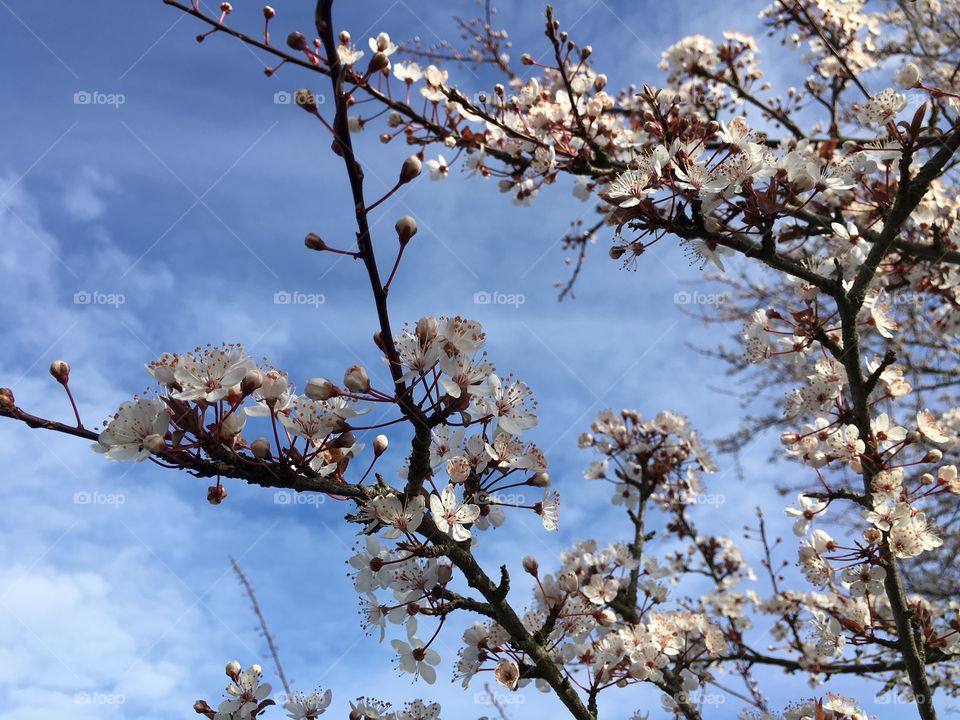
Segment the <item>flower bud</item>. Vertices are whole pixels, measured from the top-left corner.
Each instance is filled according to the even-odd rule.
[[[929,473],[924,473],[920,479],[921,484],[925,486],[929,486],[935,484],[935,479],[933,475]]]
[[[453,575],[452,566],[445,564],[441,564],[437,566],[437,572],[438,582],[441,584],[448,584],[452,579]]]
[[[222,485],[208,486],[208,492],[207,499],[210,504],[215,505],[219,505],[227,496],[227,492]]]
[[[399,181],[400,184],[408,183],[420,175],[422,170],[422,164],[420,158],[416,155],[410,155],[403,163],[401,169]]]
[[[247,396],[259,389],[263,384],[263,374],[258,370],[252,369],[245,374],[240,384],[241,391],[244,396]]]
[[[561,590],[567,593],[573,593],[577,591],[579,587],[579,582],[575,573],[571,571],[568,571],[561,574],[557,579],[557,583]]]
[[[396,223],[395,228],[399,238],[401,245],[405,245],[418,232],[417,224],[414,218],[408,215],[404,215]]]
[[[65,384],[69,381],[70,366],[65,360],[56,360],[51,363],[49,370],[50,374],[61,384]]]
[[[352,392],[359,393],[366,393],[370,388],[370,382],[368,374],[364,367],[360,365],[352,365],[346,372],[344,376],[344,384],[346,388]]]
[[[387,450],[389,443],[388,439],[386,435],[380,434],[375,437],[373,444],[373,446],[375,457],[379,457],[381,455]]]
[[[372,75],[375,73],[387,70],[390,66],[390,61],[388,56],[383,52],[378,51],[373,54],[368,69],[368,74]]]
[[[16,407],[14,395],[11,388],[0,388],[0,410],[7,411],[12,411]]]
[[[470,475],[471,467],[470,463],[464,456],[456,456],[448,460],[446,464],[446,469],[452,484],[461,484],[465,482]]]
[[[270,440],[264,437],[255,439],[251,444],[250,447],[255,458],[262,459],[269,458],[271,454],[271,445]]]
[[[534,487],[543,488],[549,487],[551,483],[551,479],[549,473],[542,471],[533,475],[527,482],[530,485]]]
[[[539,566],[537,560],[531,556],[525,556],[523,559],[522,564],[524,571],[537,578]]]
[[[943,452],[935,448],[928,451],[924,457],[923,462],[929,463],[933,463],[940,462],[943,457]]]
[[[308,381],[304,392],[307,397],[313,400],[327,400],[332,396],[334,387],[332,383],[325,378],[313,378]]]
[[[305,51],[309,48],[305,36],[299,32],[294,32],[289,34],[287,40],[287,44],[291,49],[299,51]]]
[[[318,251],[322,251],[326,249],[325,243],[319,236],[314,233],[308,233],[304,240],[305,246],[309,249]]]
[[[788,445],[793,444],[799,441],[800,437],[797,433],[793,432],[785,432],[780,435],[780,440],[783,445]]]
[[[318,110],[315,97],[311,91],[302,87],[295,92],[294,100],[296,105],[313,114],[317,114]]]
[[[143,441],[143,447],[152,454],[161,454],[166,448],[166,443],[162,435],[156,434],[150,434],[145,437]]]
[[[616,616],[614,612],[608,608],[605,608],[595,613],[595,618],[600,625],[604,627],[609,627],[615,624],[616,620]]]
[[[439,330],[439,322],[435,317],[429,316],[421,317],[417,322],[415,332],[417,338],[422,346],[426,346],[436,338]]]
[[[255,675],[260,676],[262,675],[262,669],[260,665],[258,664],[254,664],[252,665],[251,665],[250,669]]]
[[[608,82],[608,77],[604,74],[600,74],[595,77],[594,83],[594,89],[598,92],[602,91],[606,86]]]
[[[337,448],[350,448],[356,444],[356,437],[352,431],[347,431],[340,434],[337,438],[333,446]]]
[[[227,14],[231,13],[233,9],[231,2],[221,2],[220,7],[222,13]]]
[[[228,662],[225,668],[226,675],[232,679],[236,679],[242,671],[242,668],[239,662],[235,660],[230,660],[232,661]]]
[[[911,444],[916,443],[920,441],[922,437],[919,432],[915,430],[910,430],[907,434],[905,439],[906,443]]]
[[[274,8],[268,5],[263,7],[263,14],[265,19],[269,20],[276,16],[276,12]]]
[[[894,77],[894,83],[904,89],[910,89],[915,87],[921,82],[921,74],[917,65],[911,62],[906,65],[897,72]]]
[[[496,681],[501,685],[510,689],[515,689],[520,677],[519,669],[516,663],[512,660],[504,658],[499,661],[494,673]]]
[[[345,45],[349,45],[352,39],[350,34],[347,30],[342,30],[339,34],[339,40],[341,44]]]
[[[203,700],[197,700],[193,706],[194,711],[198,714],[204,714],[209,716],[207,717],[214,717],[214,712],[207,702]]]
[[[530,53],[523,53],[520,58],[521,64],[528,66],[534,65],[534,59]]]

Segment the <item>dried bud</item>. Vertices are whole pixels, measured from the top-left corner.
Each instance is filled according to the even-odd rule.
[[[304,243],[307,248],[312,250],[321,251],[325,250],[326,248],[325,242],[317,235],[313,233],[309,233],[304,239]]]
[[[208,492],[207,499],[210,504],[215,505],[219,505],[227,496],[227,492],[222,485],[208,486]]]
[[[304,35],[299,32],[294,32],[289,34],[287,40],[287,44],[291,49],[299,51],[306,51],[308,48],[308,44]]]
[[[400,244],[405,245],[418,232],[417,224],[414,218],[406,214],[396,222],[395,228],[399,238]]]
[[[241,391],[244,396],[247,396],[260,388],[263,384],[263,374],[258,370],[252,369],[245,374],[240,384]]]
[[[255,439],[251,444],[250,447],[255,458],[262,459],[269,458],[271,455],[271,445],[270,440],[264,437]]]
[[[263,7],[263,14],[265,19],[269,20],[276,16],[276,12],[274,8],[268,5]]]
[[[523,559],[522,564],[524,571],[537,578],[539,566],[537,560],[531,556],[525,556]]]
[[[232,660],[226,664],[225,671],[227,676],[234,680],[241,674],[242,668],[239,662],[235,660]]]
[[[203,700],[197,700],[193,706],[194,711],[198,714],[202,714],[207,715],[210,717],[214,717],[214,712],[207,702]]]
[[[387,450],[389,443],[388,439],[386,435],[380,434],[375,437],[373,444],[374,453],[375,457],[379,457],[381,455]]]
[[[0,388],[0,410],[7,411],[11,411],[16,407],[14,395],[11,388]]]
[[[312,114],[316,114],[318,110],[315,97],[311,91],[307,89],[302,88],[295,91],[295,104]]]
[[[221,12],[224,14],[228,14],[232,12],[233,8],[230,2],[222,2],[220,5]]]
[[[610,257],[615,260],[619,260],[625,253],[627,249],[623,246],[615,245],[610,248],[609,253]]]
[[[146,436],[143,441],[143,447],[152,454],[160,454],[166,450],[166,443],[162,435],[154,433]]]
[[[530,485],[534,487],[543,488],[549,487],[551,483],[551,479],[549,473],[542,471],[534,474],[527,482]]]
[[[346,372],[344,376],[344,384],[346,388],[352,392],[359,393],[366,393],[370,388],[370,382],[368,374],[364,367],[360,365],[352,365]]]
[[[577,591],[579,587],[579,582],[576,574],[570,571],[568,571],[559,575],[557,579],[557,583],[561,590],[567,593],[573,593]]]
[[[332,396],[334,387],[332,383],[325,378],[313,378],[308,381],[304,392],[307,397],[313,400],[327,400]]]
[[[386,352],[385,345],[383,342],[381,330],[376,330],[373,334],[373,341],[376,347],[383,352]]]
[[[422,164],[420,159],[417,155],[412,155],[405,159],[401,168],[399,183],[405,184],[411,181],[420,175],[422,170]]]
[[[50,374],[61,384],[65,384],[69,381],[70,366],[66,361],[60,360],[56,360],[51,363],[49,370]]]
[[[368,69],[368,74],[372,75],[378,72],[385,71],[390,68],[390,61],[388,56],[383,52],[378,51],[373,54]]]

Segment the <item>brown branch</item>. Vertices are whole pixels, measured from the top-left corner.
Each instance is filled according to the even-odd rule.
[[[230,557],[231,565],[252,605],[252,609],[259,623],[261,632],[266,641],[282,685],[288,697],[291,693],[291,689],[284,672],[281,664],[277,647],[269,630],[266,619],[259,605],[253,586],[235,559]]]

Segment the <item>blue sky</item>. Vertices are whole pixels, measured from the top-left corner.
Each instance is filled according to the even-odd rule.
[[[88,425],[95,425],[150,380],[141,367],[164,351],[184,351],[208,342],[238,341],[287,370],[300,387],[312,375],[337,376],[357,361],[383,375],[370,339],[376,320],[359,264],[305,252],[301,238],[310,230],[341,246],[353,237],[352,215],[340,165],[318,125],[293,107],[274,104],[274,94],[306,85],[324,93],[327,79],[286,69],[270,80],[262,75],[264,58],[223,36],[196,43],[197,24],[158,2],[43,3],[0,0],[0,78],[5,89],[0,128],[7,140],[0,164],[0,262],[6,288],[0,295],[0,384],[14,388],[19,405],[38,414],[68,419],[70,409],[45,368],[58,356],[73,364],[73,388]],[[265,661],[265,649],[226,558],[237,555],[256,585],[296,688],[333,687],[340,717],[348,699],[364,693],[399,701],[419,696],[444,699],[449,718],[490,712],[443,678],[435,688],[413,687],[390,668],[392,649],[362,635],[344,562],[355,539],[338,503],[283,505],[265,491],[230,484],[228,502],[214,509],[205,502],[205,482],[148,466],[108,465],[78,441],[4,424],[0,442],[7,481],[0,485],[0,614],[0,719],[183,717],[196,697],[219,700],[225,660]],[[514,516],[479,548],[490,568],[510,557],[519,605],[526,601],[518,561],[531,552],[548,568],[559,552],[582,537],[614,542],[626,525],[610,505],[607,491],[580,478],[591,457],[576,448],[576,439],[601,407],[635,407],[648,416],[668,407],[688,415],[708,439],[734,429],[741,411],[735,401],[708,388],[729,382],[717,362],[690,352],[687,343],[712,344],[724,334],[681,314],[673,295],[700,274],[679,249],[662,243],[633,274],[605,259],[606,236],[582,272],[577,301],[558,303],[552,283],[567,274],[557,243],[572,219],[590,214],[564,184],[544,191],[531,208],[516,208],[494,185],[453,175],[445,184],[419,179],[377,210],[373,230],[377,244],[393,248],[392,224],[400,214],[414,214],[421,227],[390,295],[396,324],[428,314],[463,314],[484,321],[492,361],[532,385],[540,401],[541,425],[529,436],[546,450],[562,501],[562,532],[547,537],[530,518]],[[660,49],[691,32],[756,31],[759,3],[558,0],[556,14],[579,41],[590,44],[613,85],[662,79],[655,67]],[[382,30],[398,39],[452,37],[451,13],[471,14],[472,2],[338,2],[338,22],[360,42]],[[757,503],[781,506],[773,487],[785,470],[767,465],[768,441],[761,438],[743,484],[729,468],[709,484],[729,502],[701,519],[708,529],[739,535]],[[357,138],[371,199],[392,184],[407,148],[381,145],[371,130]],[[511,30],[515,54],[545,52],[540,3],[514,2],[502,6],[497,22]],[[655,700],[655,694],[632,690],[604,700],[614,718]],[[287,33],[305,4],[277,0],[277,38]],[[474,304],[480,291],[524,294],[521,307]],[[322,305],[277,305],[277,292],[323,295]],[[234,22],[259,26],[260,5],[239,0]],[[76,92],[122,97],[122,104],[76,104]],[[557,704],[530,691],[515,716]],[[490,79],[452,68],[462,87],[478,91]],[[439,649],[448,661],[455,657],[460,637],[450,631]],[[389,459],[399,467],[403,435],[397,434]],[[709,716],[735,717],[732,704]]]

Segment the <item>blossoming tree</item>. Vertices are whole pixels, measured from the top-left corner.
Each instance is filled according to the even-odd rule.
[[[363,366],[347,368],[340,383],[314,377],[298,394],[286,371],[256,362],[237,344],[163,355],[148,367],[157,392],[125,403],[99,433],[84,426],[70,390],[70,367],[60,360],[49,368],[74,407],[73,423],[41,418],[18,406],[11,389],[0,390],[0,415],[27,425],[88,439],[107,460],[153,463],[212,480],[207,499],[221,504],[231,480],[347,499],[363,548],[349,560],[366,627],[395,648],[399,669],[430,685],[438,678],[436,639],[454,613],[477,620],[464,634],[455,673],[465,686],[485,672],[509,692],[553,692],[574,719],[597,719],[602,695],[645,682],[660,689],[666,716],[709,718],[704,692],[730,692],[762,718],[865,718],[856,700],[829,692],[832,677],[862,677],[864,693],[899,693],[923,720],[936,719],[938,702],[956,695],[960,636],[955,567],[956,535],[927,518],[954,518],[960,493],[956,464],[960,415],[954,395],[960,307],[960,198],[954,181],[960,137],[960,1],[777,0],[761,12],[771,31],[810,67],[803,87],[780,90],[765,84],[754,38],[735,32],[686,38],[663,52],[666,85],[609,91],[607,77],[591,65],[591,48],[573,41],[549,7],[544,15],[549,62],[521,54],[522,76],[509,59],[507,34],[494,28],[489,2],[481,20],[459,22],[470,47],[397,45],[385,31],[360,46],[333,21],[332,0],[320,0],[309,23],[276,40],[276,11],[264,6],[262,27],[236,28],[227,2],[211,16],[195,1],[163,0],[207,27],[197,39],[226,34],[277,59],[267,71],[327,75],[334,102],[329,110],[303,89],[295,103],[331,140],[353,195],[357,244],[343,249],[307,235],[308,250],[352,256],[363,265],[377,318],[376,343],[390,371],[391,387],[375,387]],[[531,387],[499,372],[484,351],[486,335],[478,323],[459,316],[433,316],[398,327],[390,317],[389,291],[418,225],[409,215],[395,222],[396,238],[373,238],[368,218],[398,188],[419,178],[425,164],[433,180],[445,180],[459,165],[527,204],[562,174],[576,176],[575,194],[595,203],[596,219],[564,238],[575,269],[560,294],[568,294],[597,237],[610,238],[609,257],[642,273],[645,252],[656,243],[682,242],[705,268],[705,282],[724,282],[733,298],[713,320],[742,323],[734,346],[716,351],[733,372],[752,373],[758,398],[775,402],[724,447],[741,450],[750,432],[778,426],[786,457],[800,465],[797,503],[790,508],[803,582],[796,582],[775,557],[762,512],[751,532],[765,553],[760,568],[749,568],[735,540],[698,531],[696,505],[715,463],[686,419],[671,412],[601,411],[579,443],[595,456],[583,477],[606,484],[635,531],[608,548],[583,540],[550,569],[523,558],[535,589],[532,598],[517,597],[506,569],[481,568],[472,547],[515,512],[535,512],[547,533],[558,528],[558,503],[543,452],[521,437],[538,423]],[[369,201],[351,135],[372,127],[415,148],[387,196]],[[219,720],[267,717],[275,703],[258,667],[229,662],[227,700],[195,703],[196,713]],[[357,698],[341,705],[351,718],[437,719],[442,708],[427,700],[393,709],[381,699]],[[773,668],[796,680],[796,705],[775,709],[754,673]],[[491,66],[504,81],[475,97],[457,88],[455,69],[470,63]],[[292,719],[316,718],[338,701],[330,691],[286,697],[282,707]],[[401,468],[382,434],[364,449],[354,433],[407,424],[411,439]],[[647,549],[654,517],[677,551],[657,557]],[[538,503],[513,504],[506,491],[521,486],[543,491]],[[691,578],[710,584],[695,600],[679,594]],[[374,406],[391,413],[385,422],[365,419]]]

